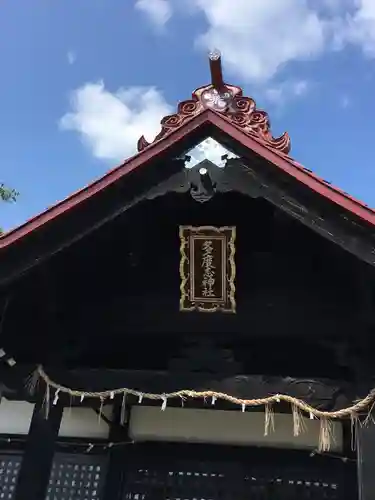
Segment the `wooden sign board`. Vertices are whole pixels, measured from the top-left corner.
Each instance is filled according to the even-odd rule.
[[[217,311],[236,313],[235,293],[235,276],[236,272],[235,261],[235,249],[236,227],[220,227],[204,226],[200,227],[180,226],[180,276],[181,280],[180,289],[181,293],[180,302],[180,311],[218,312]]]

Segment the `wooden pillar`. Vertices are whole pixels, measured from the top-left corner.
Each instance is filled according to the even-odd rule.
[[[44,410],[40,401],[35,406],[27,440],[24,454],[15,492],[15,500],[43,500],[46,496],[55,449],[55,445],[58,435],[62,417],[63,407],[59,404],[50,406],[48,418],[45,418]]]
[[[118,446],[113,446],[109,454],[108,466],[104,490],[102,500],[119,500],[123,498],[122,494],[124,475],[126,464],[126,456],[129,446],[125,445]],[[110,443],[122,443],[129,440],[128,433],[128,429],[130,413],[129,408],[126,409],[126,421],[123,427],[120,423],[122,396],[116,398],[112,413],[110,430],[108,439]]]
[[[357,426],[357,450],[358,482],[359,494],[358,496],[359,500],[375,500],[375,424],[372,423],[367,426]]]

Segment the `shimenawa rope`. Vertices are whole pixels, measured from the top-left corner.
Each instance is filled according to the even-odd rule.
[[[291,405],[293,420],[293,430],[294,436],[298,436],[305,431],[305,424],[303,420],[303,414],[320,421],[319,451],[329,451],[333,435],[331,420],[336,420],[349,418],[356,423],[360,414],[366,411],[368,414],[375,402],[375,389],[371,390],[366,397],[345,408],[333,411],[326,411],[315,408],[302,400],[286,394],[276,394],[262,398],[250,399],[239,398],[225,393],[210,390],[200,391],[185,389],[169,393],[160,394],[141,391],[129,388],[119,388],[96,392],[84,391],[72,389],[53,381],[44,370],[42,366],[38,366],[36,370],[29,380],[28,386],[31,391],[41,378],[46,385],[46,395],[45,402],[48,407],[50,400],[50,388],[55,389],[53,404],[57,404],[59,392],[67,394],[72,398],[77,397],[82,402],[84,398],[93,398],[101,400],[101,405],[108,399],[112,399],[117,395],[123,395],[123,408],[125,408],[126,396],[131,395],[136,396],[140,402],[144,399],[162,401],[162,411],[166,408],[168,400],[179,398],[183,401],[188,398],[197,399],[203,399],[212,398],[213,405],[216,400],[223,400],[241,406],[243,412],[247,407],[251,408],[265,406],[265,435],[274,430],[273,405],[285,402]],[[48,409],[44,412],[48,418]]]

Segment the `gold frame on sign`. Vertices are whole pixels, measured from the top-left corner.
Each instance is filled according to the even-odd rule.
[[[204,312],[225,312],[236,313],[235,286],[236,269],[235,260],[235,256],[236,226],[230,226],[218,227],[210,226],[180,226],[179,230],[180,244],[180,311],[189,312],[195,311]],[[200,239],[213,239],[222,241],[222,260],[221,264],[223,293],[221,298],[216,297],[207,299],[203,299],[200,297],[195,297],[194,282],[192,272],[194,269],[194,241]]]

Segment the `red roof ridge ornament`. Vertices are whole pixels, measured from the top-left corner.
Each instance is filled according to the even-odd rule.
[[[221,55],[218,50],[214,50],[209,55],[211,78],[211,84],[196,89],[192,94],[192,98],[179,103],[177,113],[166,116],[161,120],[161,130],[150,144],[143,135],[138,142],[138,151],[142,151],[151,144],[163,138],[171,132],[176,129],[195,116],[209,109],[223,116],[250,136],[261,140],[265,145],[286,155],[290,154],[291,146],[290,135],[286,132],[278,138],[272,137],[270,119],[265,111],[257,109],[254,99],[244,96],[241,87],[224,83],[222,72]]]

